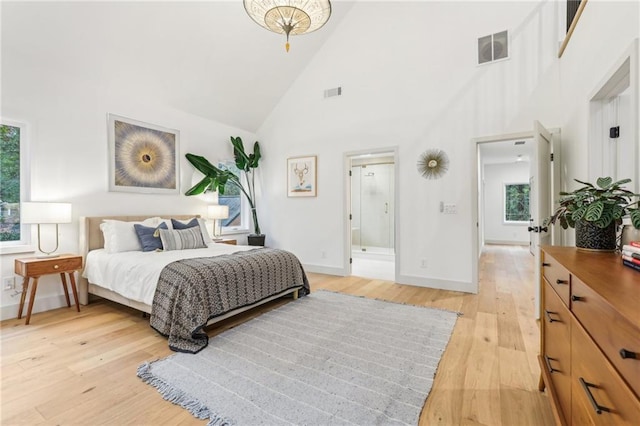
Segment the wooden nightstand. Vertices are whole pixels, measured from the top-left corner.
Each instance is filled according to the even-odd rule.
[[[222,244],[237,245],[237,240],[235,239],[222,239],[220,240],[214,240],[214,242]]]
[[[24,277],[23,286],[18,316],[19,320],[22,316],[23,309],[30,280],[32,282],[30,298],[26,318],[25,325],[29,324],[39,279],[42,275],[60,274],[61,280],[65,295],[68,307],[71,307],[70,299],[67,284],[66,275],[68,273],[77,310],[79,313],[80,310],[74,273],[82,268],[83,261],[82,256],[71,254],[64,254],[59,256],[50,258],[28,258],[16,259],[14,269],[16,274]]]

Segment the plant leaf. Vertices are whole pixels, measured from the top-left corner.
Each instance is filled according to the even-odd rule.
[[[201,181],[188,190],[185,194],[185,195],[189,196],[202,194],[209,186],[212,182],[211,178],[207,176],[205,176]]]
[[[606,189],[610,186],[612,182],[612,178],[610,177],[601,177],[597,179],[596,184],[601,188]]]
[[[629,211],[631,220],[633,225],[636,229],[640,229],[640,209],[630,209]]]
[[[582,220],[587,210],[587,206],[583,206],[579,208],[572,212],[571,217],[574,222]]]
[[[597,201],[588,205],[587,210],[585,214],[584,219],[591,222],[595,222],[599,220],[603,212],[604,208],[604,203],[601,201]]]
[[[185,156],[190,163],[199,171],[205,175],[210,177],[214,177],[217,174],[221,172],[218,168],[214,166],[207,160],[204,157],[188,153]]]
[[[235,137],[231,136],[230,138],[233,146],[234,156],[236,165],[240,170],[244,171],[248,171],[250,160],[245,152],[243,142],[240,137]]]

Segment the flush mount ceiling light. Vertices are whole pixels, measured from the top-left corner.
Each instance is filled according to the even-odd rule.
[[[417,168],[422,177],[426,179],[437,179],[443,176],[448,169],[449,161],[447,154],[443,151],[438,149],[429,149],[421,154],[418,159]]]
[[[305,34],[316,30],[322,27],[328,20],[331,14],[331,4],[329,0],[244,0],[243,3],[246,11],[251,18],[262,27],[279,34],[286,34],[287,41],[285,46],[287,53],[289,50],[289,36]]]

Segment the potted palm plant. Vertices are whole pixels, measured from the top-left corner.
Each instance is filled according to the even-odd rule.
[[[640,228],[640,212],[638,208],[639,200],[633,200],[640,195],[625,189],[621,186],[630,182],[630,178],[614,182],[610,177],[597,178],[596,185],[574,179],[583,186],[571,192],[560,192],[561,197],[558,208],[546,222],[554,224],[558,221],[563,229],[570,227],[575,228],[576,242],[576,247],[589,250],[613,251],[616,247],[616,227],[622,224],[623,217],[629,215],[632,225],[636,228]]]
[[[205,175],[201,180],[184,194],[188,196],[201,194],[208,191],[216,191],[220,194],[224,194],[225,188],[227,184],[231,184],[240,190],[246,198],[250,206],[253,222],[254,233],[248,236],[248,241],[250,245],[258,245],[263,246],[265,241],[265,235],[261,233],[257,215],[255,191],[255,170],[258,166],[261,156],[259,143],[256,141],[253,146],[253,153],[246,154],[241,137],[230,137],[233,147],[235,163],[244,176],[246,187],[243,185],[242,178],[234,174],[232,171],[216,167],[203,157],[189,153],[186,154],[187,160],[198,170]]]

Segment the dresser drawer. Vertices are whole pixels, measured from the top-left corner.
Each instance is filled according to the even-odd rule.
[[[549,254],[545,253],[543,263],[543,275],[547,281],[560,297],[567,307],[569,306],[570,288],[570,272],[565,268]]]
[[[572,296],[571,309],[576,318],[589,334],[597,345],[623,377],[638,397],[640,397],[640,328],[624,318],[605,301],[592,289],[573,275],[572,280]],[[631,357],[622,358],[621,349],[638,354],[638,360]]]
[[[541,368],[545,368],[549,374],[554,392],[560,403],[559,408],[567,425],[571,423],[571,349],[569,344],[571,337],[571,313],[548,283],[544,282],[544,289],[545,298],[542,322],[544,329],[544,352],[542,356],[543,364]]]
[[[581,326],[573,319],[571,336],[572,366],[572,425],[637,425],[640,418],[640,401],[619,377],[615,370],[590,339]]]
[[[42,260],[40,258],[16,260],[15,265],[15,271],[18,275],[23,276],[37,277],[43,275],[65,272],[74,271],[82,269],[82,256],[61,256],[55,258]]]

